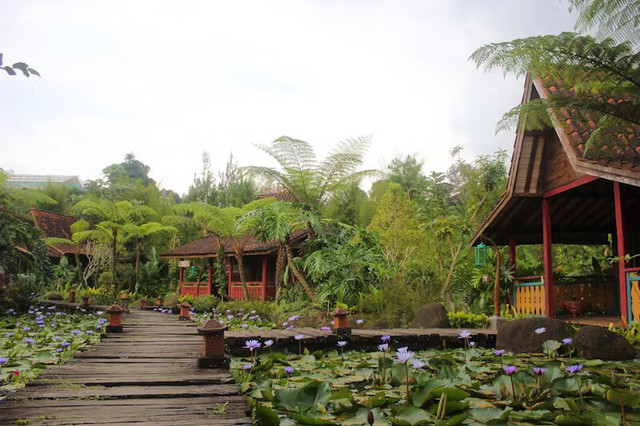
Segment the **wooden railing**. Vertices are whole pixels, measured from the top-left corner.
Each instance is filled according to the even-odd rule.
[[[619,311],[619,300],[616,282],[616,278],[612,276],[585,276],[581,277],[564,277],[554,280],[555,287],[554,302],[554,306],[561,307],[564,302],[578,302],[583,305],[583,310],[590,310],[605,311],[609,313],[613,313]]]
[[[525,277],[514,278],[512,298],[513,296],[512,304],[516,313],[520,315],[545,316],[545,306],[544,299],[545,291],[542,276],[531,276]]]
[[[640,321],[640,268],[630,268],[626,270],[627,297],[628,323]]]
[[[182,285],[180,289],[180,295],[191,295],[195,297],[211,293],[210,288],[207,282],[202,283],[192,282],[182,282]]]
[[[247,288],[250,299],[265,300],[265,296],[263,290],[262,281],[258,281],[256,282],[247,282]],[[229,296],[233,299],[244,299],[244,295],[242,283],[236,282],[232,282],[230,288]]]

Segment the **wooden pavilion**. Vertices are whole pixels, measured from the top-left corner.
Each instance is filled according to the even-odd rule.
[[[220,250],[220,242],[218,238],[212,235],[207,235],[199,239],[161,254],[161,258],[170,258],[179,259],[179,278],[178,287],[180,295],[192,295],[196,297],[206,294],[218,294],[213,285],[213,263]],[[277,255],[280,245],[277,241],[260,242],[254,235],[247,235],[236,240],[243,248],[243,266],[249,297],[253,299],[264,300],[275,298],[276,292],[275,276]],[[244,299],[244,294],[237,261],[234,256],[233,240],[227,238],[221,241],[226,258],[227,294],[232,299]],[[195,259],[204,259],[207,263],[207,273],[206,280],[201,281],[190,281],[186,279],[185,270],[192,267],[191,261]],[[293,232],[290,239],[292,244],[299,245],[307,236],[307,230],[301,230]]]
[[[509,246],[510,262],[515,276],[510,292],[509,303],[516,313],[552,317],[571,304],[579,310],[588,310],[621,318],[622,323],[640,320],[639,258],[625,260],[623,256],[640,254],[640,135],[640,127],[631,125],[625,134],[611,134],[606,143],[590,150],[590,155],[585,159],[585,142],[597,126],[593,121],[585,124],[572,121],[570,116],[559,116],[550,113],[553,127],[538,131],[526,131],[521,124],[517,132],[506,191],[472,238],[472,244],[484,243]],[[554,276],[552,244],[611,245],[614,253],[614,265],[609,276],[605,273],[586,277],[564,277]],[[517,272],[516,245],[543,244],[544,273],[540,276],[518,277]],[[528,77],[525,83],[524,102],[540,97],[544,98],[560,88],[560,83],[544,79]]]

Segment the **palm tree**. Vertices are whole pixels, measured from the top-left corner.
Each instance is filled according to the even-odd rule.
[[[355,171],[361,165],[370,143],[371,136],[348,139],[339,143],[324,160],[318,162],[314,151],[311,145],[304,141],[282,136],[274,141],[269,145],[257,145],[260,149],[267,153],[279,163],[281,170],[267,167],[251,166],[246,168],[252,173],[273,181],[298,202],[317,212],[333,193],[346,187],[351,183],[358,182],[364,177],[377,172],[373,170]]]
[[[290,237],[295,230],[303,228],[310,220],[309,213],[290,203],[277,201],[257,210],[245,218],[258,236],[261,241],[277,241],[279,245],[276,264],[276,301],[279,298],[283,282],[285,262],[311,300],[314,296],[314,293],[304,273],[296,265],[293,259]]]
[[[105,200],[93,201],[85,199],[79,202],[72,208],[72,212],[83,219],[75,223],[72,228],[73,233],[72,238],[77,243],[87,240],[102,241],[108,241],[112,250],[112,284],[115,290],[116,276],[116,267],[119,248],[130,236],[127,232],[127,226],[134,224],[140,224],[155,213],[149,206],[134,204],[128,201],[113,202]]]
[[[134,240],[136,256],[135,263],[135,288],[134,293],[137,294],[139,289],[139,279],[140,253],[142,244],[145,239],[154,235],[165,232],[168,233],[176,233],[177,229],[171,226],[166,226],[156,222],[148,222],[140,225],[133,223],[125,224],[123,228],[129,238]]]

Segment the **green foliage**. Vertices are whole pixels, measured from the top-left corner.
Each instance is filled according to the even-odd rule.
[[[640,349],[640,322],[635,321],[631,323],[624,328],[615,327],[612,323],[609,325],[608,329],[624,337],[633,345],[637,353]]]
[[[424,198],[428,184],[427,180],[422,170],[424,162],[420,160],[414,155],[407,155],[404,159],[397,157],[392,160],[388,167],[388,180],[399,185],[403,191],[408,194],[410,199],[419,203]]]
[[[337,191],[332,195],[323,211],[324,218],[332,219],[350,225],[368,226],[375,211],[365,192],[359,188],[358,184],[354,183],[345,188]]]
[[[404,279],[400,276],[387,276],[381,281],[379,288],[370,287],[368,292],[362,294],[358,306],[358,311],[363,314],[367,322],[383,328],[400,327],[409,327],[415,318],[416,313],[423,304],[436,300],[438,290],[414,281]]]
[[[420,228],[416,210],[408,195],[399,184],[391,183],[383,197],[369,227],[380,236],[380,242],[386,260],[401,271],[405,271],[409,264],[418,262],[425,257],[424,233]]]
[[[0,309],[5,310],[11,308],[19,312],[25,312],[38,301],[40,294],[43,289],[42,282],[32,275],[16,275],[11,277],[10,281],[4,284],[0,283]]]
[[[184,296],[180,296],[177,301],[179,305],[185,302],[189,303],[192,306],[195,298],[193,295],[182,295]]]
[[[489,323],[489,319],[487,315],[481,314],[474,314],[469,312],[459,311],[454,312],[448,312],[447,315],[452,328],[484,328],[488,327]]]
[[[28,221],[22,220],[12,214],[0,210],[0,270],[11,277],[17,274],[28,274],[34,277],[35,281],[41,286],[48,284],[51,278],[51,267],[47,255],[47,250],[38,230]]]
[[[252,179],[246,175],[244,171],[238,168],[237,164],[233,160],[233,155],[230,154],[224,173],[218,173],[218,184],[211,169],[210,158],[208,152],[203,152],[203,167],[200,177],[194,175],[194,182],[189,188],[184,200],[187,202],[201,202],[213,205],[219,207],[240,207],[250,202],[255,199],[256,187]]]
[[[16,70],[20,71],[25,76],[29,78],[32,74],[40,77],[40,74],[34,69],[30,67],[24,62],[17,62],[10,66],[8,65],[3,65],[3,53],[0,53],[0,69],[4,69],[7,74],[11,76],[16,76]]]
[[[199,312],[210,312],[212,309],[217,307],[220,302],[220,299],[214,295],[203,295],[194,299],[192,303],[192,307],[194,311]]]
[[[597,40],[590,36],[582,36],[572,33],[563,33],[559,35],[539,36],[487,45],[477,50],[472,56],[477,65],[487,69],[502,68],[505,72],[520,75],[527,73],[542,78],[546,85],[557,85],[557,90],[542,98],[538,98],[515,107],[503,116],[498,128],[508,128],[518,123],[521,117],[527,116],[526,129],[538,129],[551,126],[549,110],[558,118],[557,122],[563,125],[566,115],[566,111],[570,111],[570,119],[586,126],[590,121],[596,123],[596,130],[590,133],[585,145],[584,157],[594,159],[602,155],[608,155],[606,151],[615,147],[624,151],[629,145],[626,129],[632,124],[640,125],[640,106],[636,101],[640,93],[640,53],[636,52],[626,43],[617,44],[611,39]],[[623,138],[610,138],[611,134],[622,134]],[[618,102],[608,102],[612,98]]]
[[[45,300],[58,301],[62,301],[66,298],[65,297],[62,293],[56,292],[50,292],[52,293],[48,293],[43,297]]]
[[[334,224],[324,236],[313,241],[309,248],[311,252],[304,260],[304,269],[312,281],[316,283],[316,301],[324,305],[332,306],[337,302],[343,302],[350,306],[357,304],[362,293],[366,292],[372,286],[377,286],[380,278],[387,266],[381,249],[378,235],[372,231],[360,228],[354,228],[341,224]]]
[[[636,0],[568,0],[571,6],[570,9],[576,8],[580,13],[576,25],[576,29],[585,32],[597,26],[597,31],[596,36],[600,39],[611,37],[619,43],[626,41],[636,45],[640,42],[640,19],[638,15],[638,10],[640,10],[640,2]]]

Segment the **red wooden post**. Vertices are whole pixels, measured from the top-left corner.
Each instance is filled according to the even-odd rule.
[[[233,260],[230,258],[227,259],[228,271],[228,296],[233,299],[232,294],[232,285],[233,265]]]
[[[179,266],[179,294],[182,295],[183,293],[183,270],[182,266]],[[182,262],[182,259],[181,260]]]
[[[542,223],[543,227],[544,271],[545,306],[545,316],[549,318],[554,316],[553,298],[555,290],[553,283],[553,268],[552,245],[552,237],[551,220],[549,208],[549,200],[543,197],[542,204]]]
[[[625,237],[624,220],[622,206],[620,182],[613,182],[615,210],[617,245],[618,266],[619,284],[620,306],[620,313],[624,324],[628,324],[628,313],[627,294],[626,277],[625,262],[624,258],[625,254]]]
[[[517,265],[516,244],[516,240],[514,236],[510,236],[509,241],[509,247],[510,269],[512,272],[514,278],[517,277]],[[513,301],[515,279],[509,287],[508,296],[508,301],[507,305],[511,308]]]
[[[336,308],[331,314],[333,318],[333,326],[332,330],[334,334],[340,335],[351,334],[351,328],[349,327],[348,320],[349,311],[345,310],[341,308]]]
[[[267,255],[264,255],[262,262],[262,285],[261,283],[262,291],[262,301],[266,300],[266,296],[267,276]]]
[[[191,320],[190,311],[191,305],[186,301],[185,301],[181,304],[180,305],[180,309],[179,320],[186,320],[190,321]]]
[[[208,268],[207,293],[209,294],[213,294],[212,289],[212,284],[213,264],[213,258],[208,258]]]

